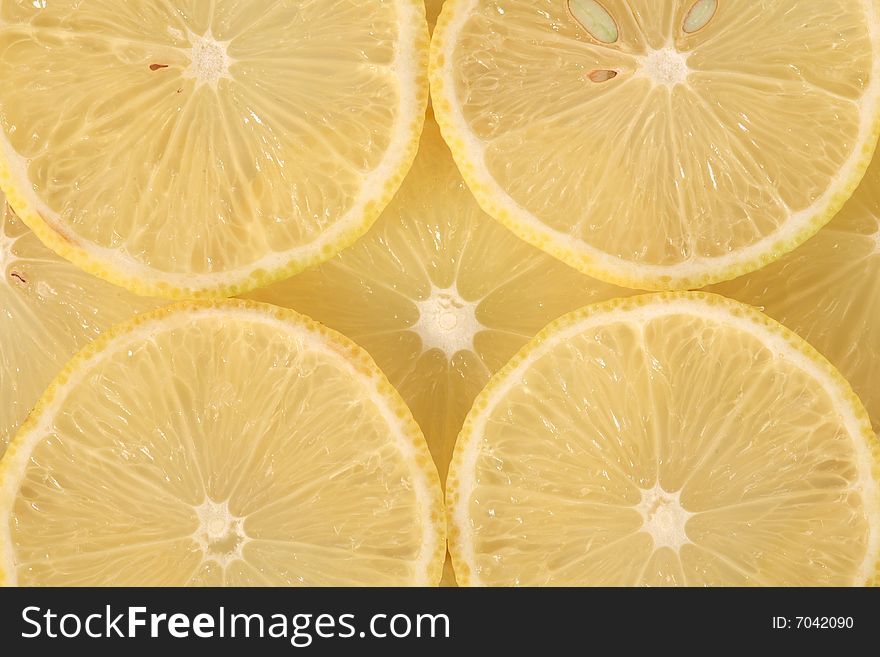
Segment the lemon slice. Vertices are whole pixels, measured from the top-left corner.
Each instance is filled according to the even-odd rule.
[[[0,456],[49,383],[77,351],[104,330],[142,311],[154,308],[161,304],[158,300],[138,297],[86,273],[67,262],[43,245],[37,238],[10,210],[0,191]]]
[[[757,272],[714,287],[714,291],[763,308],[765,312],[802,336],[834,364],[848,380],[865,405],[875,430],[880,432],[880,157],[876,155],[859,187],[838,215],[816,235],[795,251]]]
[[[364,351],[339,335],[291,311],[238,301],[173,306],[146,314],[104,334],[76,356],[49,389],[6,453],[0,473],[0,578],[6,585],[432,585],[440,580],[445,541],[440,483],[423,439],[407,408]]]
[[[427,29],[421,0],[367,0],[329,5],[319,2],[242,3],[231,0],[170,0],[145,7],[138,3],[64,1],[4,3],[0,24],[0,115],[0,181],[14,209],[48,246],[89,271],[138,292],[175,297],[231,295],[289,275],[328,258],[365,232],[393,195],[414,158],[427,100]]]
[[[875,0],[842,0],[830,11],[820,3],[763,3],[750,0],[694,0],[658,3],[654,0],[564,0],[499,4],[490,0],[452,0],[445,4],[432,41],[431,84],[438,121],[464,176],[483,208],[525,239],[587,273],[618,284],[651,289],[682,289],[702,286],[757,269],[808,239],[837,212],[863,175],[877,141],[880,88],[880,18]]]
[[[482,212],[462,180],[432,116],[428,117],[415,163],[397,195],[371,231],[355,245],[319,267],[251,294],[251,298],[300,311],[348,336],[367,349],[405,399],[423,431],[443,481],[457,436],[471,403],[493,373],[548,322],[588,303],[626,295],[631,291],[590,279],[520,240]]]
[[[572,313],[546,329],[495,376],[476,401],[457,444],[447,483],[451,551],[459,583],[476,585],[848,585],[869,583],[876,577],[880,550],[880,450],[862,406],[840,374],[802,339],[750,307],[714,295],[685,293],[636,297],[597,305]]]

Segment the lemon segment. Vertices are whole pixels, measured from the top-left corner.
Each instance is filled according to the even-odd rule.
[[[543,331],[491,380],[468,416],[457,444],[447,483],[451,552],[458,582],[467,585],[849,585],[870,583],[876,576],[880,546],[880,451],[863,407],[839,373],[803,340],[748,306],[713,295],[686,293],[637,297],[595,305],[566,316]]]
[[[489,0],[452,0],[446,3],[432,41],[431,84],[436,115],[460,169],[483,208],[526,240],[593,276],[618,284],[647,289],[681,289],[699,287],[757,269],[808,239],[837,212],[863,175],[877,141],[880,88],[880,22],[874,0],[848,0],[829,9],[813,3],[701,2],[548,1],[499,7]]]
[[[366,231],[396,191],[415,154],[427,99],[427,30],[422,2],[417,0],[253,3],[174,0],[145,7],[109,2],[5,2],[0,17],[0,76],[7,82],[0,91],[0,181],[17,213],[51,248],[92,272],[134,290],[175,297],[227,296],[261,285],[327,259]]]
[[[365,352],[337,334],[290,311],[239,301],[175,306],[146,314],[105,334],[77,356],[51,386],[10,447],[0,469],[0,578],[8,585],[429,585],[439,581],[446,546],[440,483],[422,437],[408,410]]]
[[[107,328],[136,314],[160,306],[159,300],[136,296],[86,273],[61,258],[42,244],[33,233],[9,208],[0,191],[0,456],[49,383],[75,353]]]
[[[865,404],[875,430],[880,432],[880,291],[880,157],[875,156],[860,185],[838,215],[816,235],[796,250],[759,271],[713,287],[709,290],[761,307],[767,313],[803,337],[835,365],[847,379]]]

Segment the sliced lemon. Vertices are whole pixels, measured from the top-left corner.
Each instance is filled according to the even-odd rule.
[[[396,191],[415,155],[427,98],[427,31],[422,0],[369,0],[337,3],[176,0],[149,4],[55,0],[47,2],[5,2],[0,13],[0,181],[14,209],[48,246],[89,271],[138,292],[177,297],[231,295],[289,275],[328,258],[366,231]]]
[[[77,351],[104,330],[140,312],[160,306],[159,300],[138,297],[82,271],[46,248],[37,238],[10,210],[0,191],[0,456],[49,383]]]
[[[651,289],[685,289],[725,280],[756,269],[805,241],[833,216],[856,187],[877,142],[880,89],[880,17],[875,0],[842,0],[831,9],[820,3],[767,3],[748,0],[657,2],[653,0],[549,0],[500,4],[490,0],[451,0],[445,4],[432,41],[431,84],[438,120],[463,175],[484,209],[527,240],[589,274],[618,284]]]
[[[571,314],[544,330],[495,377],[477,399],[459,438],[447,483],[451,551],[459,583],[475,585],[848,585],[869,583],[877,578],[880,548],[880,450],[863,407],[839,373],[802,339],[752,308],[711,294],[684,293],[645,296],[599,304]]]
[[[836,366],[851,384],[864,403],[876,432],[880,432],[880,157],[876,155],[859,187],[838,215],[815,236],[798,249],[759,271],[711,288],[720,293],[760,307],[767,313],[806,339]]]
[[[148,313],[104,334],[78,354],[51,386],[9,448],[0,467],[0,578],[7,585],[378,585],[436,584],[440,580],[445,540],[440,483],[419,429],[405,405],[366,353],[341,336],[293,312],[245,301],[178,305]]]
[[[455,441],[471,403],[493,373],[550,320],[588,303],[625,295],[631,291],[591,279],[525,243],[483,213],[463,182],[434,121],[429,115],[416,160],[399,193],[367,236],[326,264],[251,294],[252,298],[301,311],[348,336],[368,350],[410,406],[424,433],[443,481]]]

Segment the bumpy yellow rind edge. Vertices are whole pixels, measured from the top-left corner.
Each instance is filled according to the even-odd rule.
[[[622,260],[620,269],[629,267],[630,273],[621,273],[603,266],[587,253],[569,247],[555,237],[551,228],[541,229],[523,222],[512,215],[482,181],[474,159],[454,124],[452,95],[445,82],[443,72],[447,63],[443,52],[449,38],[450,25],[467,0],[446,0],[432,37],[429,72],[432,101],[441,132],[465,181],[483,210],[522,239],[585,274],[609,283],[633,289],[653,291],[669,291],[697,289],[736,278],[760,269],[793,250],[812,237],[837,214],[859,185],[872,159],[880,134],[880,102],[862,143],[857,147],[860,151],[852,176],[841,183],[825,207],[818,210],[807,223],[792,235],[779,239],[753,258],[714,269],[707,268],[702,274],[683,276],[639,274],[639,265]],[[874,62],[880,62],[880,39],[874,43]],[[876,10],[880,14],[880,1],[872,0]]]
[[[684,300],[704,303],[711,307],[721,307],[734,316],[750,320],[779,337],[827,374],[829,382],[840,390],[842,398],[849,403],[859,424],[861,437],[873,458],[871,471],[875,480],[880,481],[880,441],[873,431],[867,411],[843,375],[820,353],[798,335],[752,306],[713,293],[701,292],[662,292],[615,299],[591,305],[562,316],[543,329],[494,375],[476,399],[466,418],[455,446],[446,481],[446,506],[449,549],[456,578],[460,586],[480,586],[467,561],[460,528],[456,526],[454,511],[460,500],[460,484],[459,471],[468,466],[463,459],[466,446],[481,438],[473,432],[476,418],[486,410],[494,393],[521,364],[530,359],[532,353],[561,331],[589,317],[615,311],[624,311],[671,301]],[[880,554],[872,573],[864,584],[868,586],[880,586]],[[880,525],[880,517],[871,520]]]
[[[70,378],[83,364],[97,355],[116,339],[147,323],[156,322],[177,314],[212,310],[245,311],[263,314],[266,318],[285,322],[316,335],[333,351],[339,354],[363,376],[366,384],[373,386],[387,403],[388,407],[400,421],[400,430],[413,448],[415,465],[426,481],[429,507],[424,514],[424,520],[432,523],[435,537],[424,579],[432,586],[439,586],[446,554],[446,525],[443,495],[438,473],[421,430],[401,396],[365,350],[343,335],[293,310],[253,301],[232,299],[226,300],[180,302],[137,316],[106,331],[74,356],[49,386],[10,443],[0,463],[0,495],[10,495],[8,499],[0,499],[0,508],[11,509],[14,502],[14,492],[4,490],[14,456],[25,448],[26,437],[41,421],[43,415]],[[6,565],[0,560],[0,586],[9,586],[12,579],[4,569]],[[4,552],[7,533],[0,530],[0,555]],[[1,522],[8,522],[8,518],[1,518]]]
[[[365,206],[359,220],[352,223],[334,242],[325,244],[307,256],[293,259],[283,266],[269,270],[257,267],[229,282],[218,282],[216,286],[199,288],[176,286],[160,278],[148,280],[116,267],[89,253],[73,235],[51,226],[17,188],[18,183],[3,149],[0,147],[0,187],[6,195],[10,207],[47,247],[85,271],[139,295],[180,300],[216,299],[240,295],[290,277],[326,261],[353,244],[371,228],[397,192],[416,157],[429,95],[428,69],[429,49],[429,35],[423,0],[395,0],[413,6],[418,24],[411,26],[415,35],[415,108],[414,117],[408,128],[407,144],[396,170],[386,180],[381,194]],[[222,279],[229,274],[219,271],[215,278]]]

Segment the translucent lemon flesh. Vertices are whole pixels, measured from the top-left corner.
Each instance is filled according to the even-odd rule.
[[[0,111],[0,180],[17,212],[49,246],[95,273],[131,288],[171,296],[226,295],[254,287],[326,259],[367,230],[396,190],[414,156],[427,96],[427,35],[423,4],[418,0],[248,3],[226,0],[177,0],[152,4],[62,0],[47,3],[5,2],[0,13]]]
[[[815,236],[792,253],[754,273],[711,288],[718,293],[758,306],[803,337],[839,368],[865,404],[876,432],[880,432],[880,157],[875,157],[860,185],[839,214]]]
[[[481,211],[461,178],[432,118],[428,118],[416,161],[396,198],[367,236],[329,262],[317,268],[253,293],[252,298],[301,311],[346,335],[368,350],[407,402],[423,430],[443,481],[460,426],[474,399],[486,382],[524,343],[551,320],[586,303],[627,295],[630,291],[586,277],[516,238]]]
[[[148,314],[105,334],[77,356],[50,388],[7,452],[0,474],[0,581],[28,585],[384,585],[435,584],[440,580],[445,541],[440,484],[423,439],[405,405],[365,353],[340,336],[289,311],[243,302],[174,306]]]
[[[847,0],[833,5],[732,0],[718,3],[714,13],[692,1],[619,0],[498,3],[491,0],[458,0],[445,6],[432,41],[431,83],[437,118],[469,185],[485,209],[524,238],[586,272],[627,286],[660,289],[699,287],[756,269],[802,243],[833,216],[862,177],[876,143],[880,92],[880,24],[875,3],[868,0]]]
[[[447,479],[451,551],[459,583],[489,585],[849,585],[874,581],[880,552],[880,451],[863,407],[838,372],[800,338],[749,307],[716,296],[692,294],[639,297],[605,303],[568,315],[542,333],[489,383],[466,420]]]
[[[0,456],[49,383],[75,353],[104,330],[140,312],[161,305],[158,300],[135,296],[80,270],[45,247],[9,208],[0,191]]]

